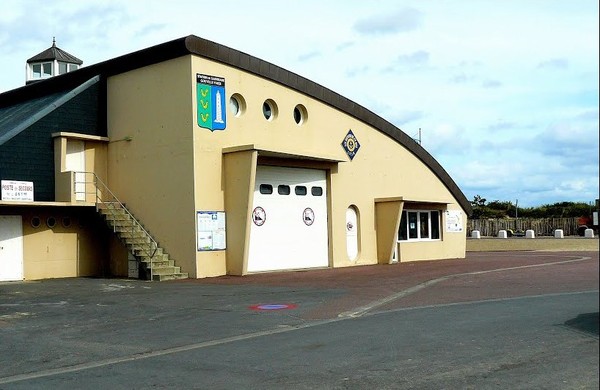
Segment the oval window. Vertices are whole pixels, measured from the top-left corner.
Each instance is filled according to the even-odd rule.
[[[308,117],[306,107],[300,104],[299,104],[294,108],[293,114],[294,120],[296,124],[301,125],[305,123]]]
[[[263,114],[266,120],[270,121],[276,118],[277,116],[278,111],[276,103],[271,99],[267,99],[263,104]]]
[[[236,93],[237,94],[233,94],[230,98],[229,105],[231,113],[236,117],[238,117],[244,113],[246,108],[246,104],[244,98],[240,95]]]

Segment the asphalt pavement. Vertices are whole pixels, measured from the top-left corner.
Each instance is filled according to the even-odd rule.
[[[63,279],[29,282],[0,283],[0,389],[145,389],[149,388],[202,389],[494,389],[598,389],[598,252],[469,252],[467,259],[253,275],[246,277],[228,277],[160,283],[120,279]]]

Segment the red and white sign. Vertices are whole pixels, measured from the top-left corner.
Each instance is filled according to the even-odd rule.
[[[34,201],[34,187],[33,182],[2,180],[1,183],[1,201]]]

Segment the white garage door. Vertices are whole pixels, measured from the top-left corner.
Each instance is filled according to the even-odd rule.
[[[248,272],[253,272],[321,267],[328,267],[328,246],[326,172],[322,170],[310,169],[258,166],[253,206],[248,263]]]
[[[22,225],[22,220],[21,216],[0,216],[0,281],[10,281],[23,280],[23,248]]]

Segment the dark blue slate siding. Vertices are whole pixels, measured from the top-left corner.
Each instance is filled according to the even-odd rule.
[[[99,87],[98,84],[91,86],[29,127],[0,146],[0,180],[11,180],[30,181],[34,182],[34,200],[39,201],[54,201],[54,148],[51,134],[58,132],[71,132],[91,135],[106,136],[105,122],[99,117]]]

